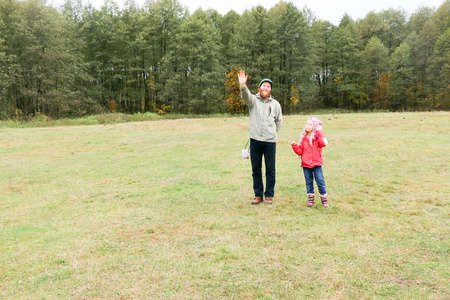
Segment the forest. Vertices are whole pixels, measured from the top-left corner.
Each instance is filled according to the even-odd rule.
[[[354,20],[348,15],[343,15],[338,26],[318,18],[307,7],[300,9],[290,2],[281,1],[271,8],[257,6],[238,14],[234,10],[222,15],[214,10],[197,10],[191,14],[178,0],[148,0],[141,8],[132,0],[127,1],[122,10],[114,0],[106,0],[100,10],[79,0],[68,0],[60,7],[53,7],[40,0],[0,0],[0,119],[24,119],[42,115],[52,118],[77,117],[112,112],[130,114],[150,112],[154,113],[209,114],[222,113],[241,114],[246,112],[246,106],[241,102],[236,73],[243,68],[249,75],[249,88],[256,93],[261,78],[271,78],[274,83],[273,95],[280,103],[285,114],[293,114],[307,110],[322,109],[407,111],[450,110],[450,0],[445,0],[440,7],[419,7],[410,16],[402,9],[388,9],[378,13],[370,12],[362,19]]]

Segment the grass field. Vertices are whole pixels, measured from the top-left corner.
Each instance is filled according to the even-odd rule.
[[[324,171],[331,208],[318,205],[308,209],[304,180],[299,158],[290,148],[291,141],[298,139],[307,116],[285,116],[277,147],[277,184],[273,205],[250,206],[253,197],[250,161],[240,159],[240,151],[247,141],[248,117],[168,120],[107,125],[75,126],[44,128],[0,128],[0,299],[450,299],[449,212],[450,113],[379,113],[320,115],[329,144],[324,150]]]

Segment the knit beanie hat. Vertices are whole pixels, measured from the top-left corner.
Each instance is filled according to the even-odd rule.
[[[259,85],[260,88],[261,86],[264,82],[269,82],[271,85],[271,89],[273,86],[273,82],[269,79],[268,78],[261,80],[261,81]]]
[[[312,121],[314,127],[314,131],[317,130],[318,126],[323,124],[323,122],[319,120],[319,119],[315,117],[310,117],[312,118],[308,119]]]

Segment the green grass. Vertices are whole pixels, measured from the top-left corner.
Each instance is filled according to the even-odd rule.
[[[300,158],[290,149],[290,141],[298,139],[307,116],[285,116],[277,147],[277,186],[273,205],[250,206],[253,197],[250,162],[240,158],[240,151],[247,141],[248,117],[163,120],[104,125],[33,128],[0,128],[0,298],[9,299],[390,299],[449,299],[449,194],[450,112],[407,113],[321,114],[329,144],[324,150],[324,171],[330,202],[329,210],[317,205],[308,209]]]
[[[146,113],[127,114],[119,113],[108,113],[88,116],[80,118],[69,118],[53,119],[45,115],[38,114],[37,116],[27,118],[19,119],[0,120],[0,128],[22,128],[45,127],[68,126],[93,125],[102,125],[109,124],[107,125],[132,122],[174,119],[199,118],[224,117],[228,117],[232,116],[227,114],[207,115],[184,115],[172,113],[173,114],[160,115],[148,112]]]

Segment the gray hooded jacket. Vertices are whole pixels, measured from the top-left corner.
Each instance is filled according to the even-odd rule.
[[[240,88],[241,93],[241,97],[245,103],[249,108],[250,123],[249,126],[249,138],[259,141],[266,142],[277,142],[277,133],[282,125],[282,114],[281,107],[278,101],[274,99],[271,94],[268,98],[262,98],[260,94],[252,95],[246,85],[242,88]]]

